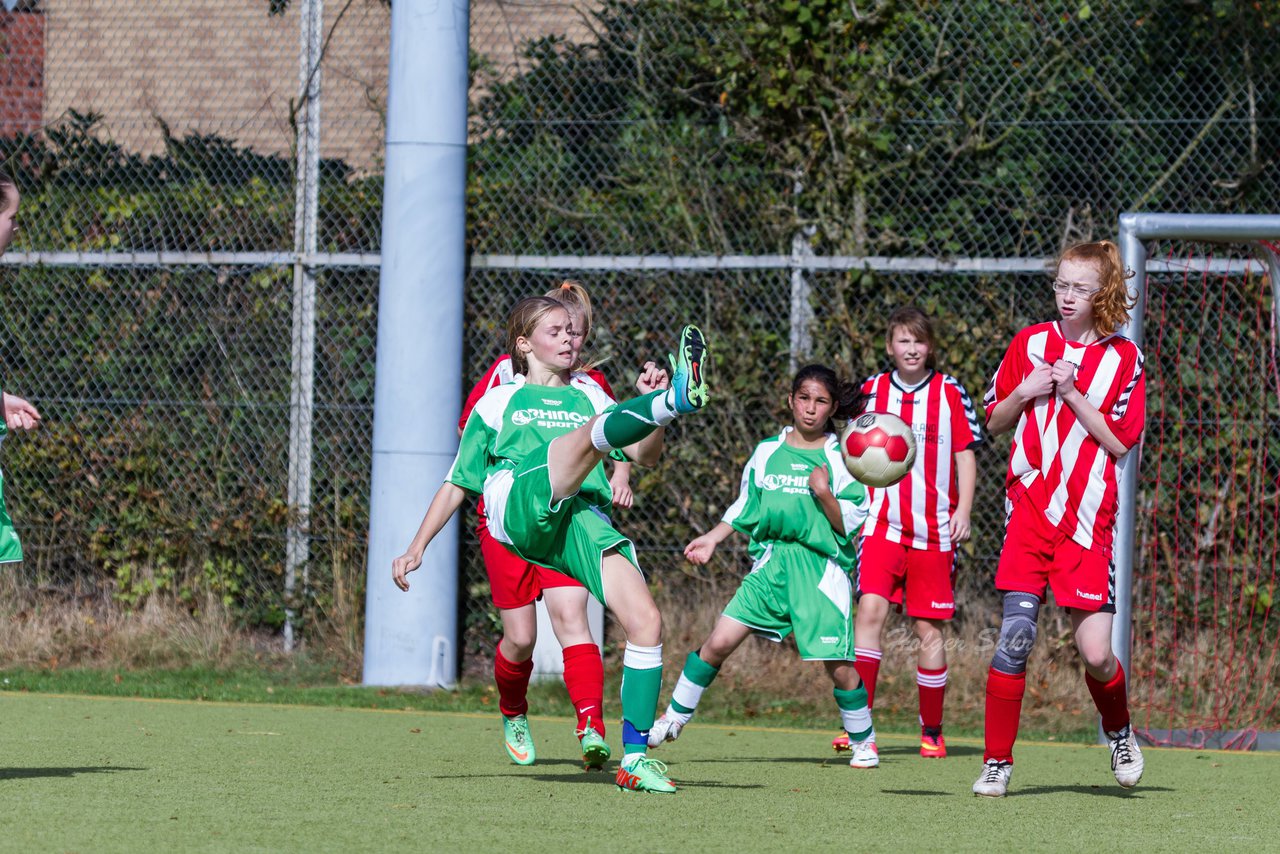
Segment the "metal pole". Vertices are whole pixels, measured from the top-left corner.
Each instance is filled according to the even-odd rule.
[[[287,501],[292,513],[286,537],[284,650],[294,650],[299,602],[307,593],[311,501],[312,437],[314,402],[314,376],[316,281],[314,268],[303,260],[303,256],[316,252],[319,166],[320,76],[323,18],[323,0],[304,0],[300,8],[301,57],[300,68],[300,107],[306,118],[299,129],[296,161],[294,250],[299,256],[294,265],[292,308],[290,416]],[[302,582],[301,597],[297,588],[300,573]]]
[[[455,679],[457,659],[457,519],[452,520],[430,546],[407,594],[397,590],[391,581],[390,564],[411,540],[432,497],[451,465],[457,446],[456,422],[460,406],[465,254],[465,189],[468,77],[468,5],[466,0],[397,0],[392,4],[389,88],[379,304],[363,682],[372,685],[450,685]]]
[[[1130,670],[1132,635],[1132,592],[1135,549],[1137,483],[1141,446],[1122,456],[1118,464],[1118,503],[1114,545],[1114,558],[1116,567],[1115,612],[1112,633],[1112,648],[1127,674]],[[1121,330],[1123,335],[1141,347],[1146,295],[1146,269],[1147,253],[1143,241],[1126,218],[1127,214],[1121,217],[1119,244],[1122,263],[1125,269],[1135,271],[1131,283],[1131,292],[1137,300],[1126,324]]]

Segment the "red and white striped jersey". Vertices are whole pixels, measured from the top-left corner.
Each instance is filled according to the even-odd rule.
[[[1058,395],[1051,393],[1026,404],[1016,425],[1006,479],[1007,508],[1020,493],[1042,477],[1048,506],[1041,508],[1047,519],[1083,547],[1111,554],[1117,508],[1117,461],[1085,428]],[[1008,397],[1035,367],[1064,359],[1077,366],[1076,385],[1105,418],[1114,435],[1128,449],[1140,440],[1145,421],[1144,357],[1138,345],[1116,333],[1085,345],[1066,340],[1057,321],[1030,326],[1016,334],[993,378],[983,402],[989,417],[996,404]]]
[[[893,370],[868,377],[861,389],[868,397],[864,410],[894,413],[911,426],[917,445],[917,456],[910,474],[897,484],[886,488],[869,488],[871,503],[862,536],[875,535],[922,550],[948,551],[953,548],[950,531],[950,516],[959,495],[953,454],[975,447],[983,441],[974,406],[963,386],[952,376],[933,371],[914,388],[904,385]]]

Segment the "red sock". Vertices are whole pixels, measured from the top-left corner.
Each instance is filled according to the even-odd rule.
[[[947,667],[936,669],[917,667],[917,679],[919,698],[919,714],[922,727],[929,729],[942,729],[943,704],[947,679]]]
[[[509,716],[525,714],[528,708],[527,697],[527,689],[533,667],[532,658],[515,664],[502,655],[500,644],[495,650],[494,669],[494,677],[499,693],[499,707],[502,714]]]
[[[1115,732],[1121,729],[1131,721],[1127,703],[1127,693],[1125,673],[1117,658],[1117,672],[1110,681],[1104,683],[1092,676],[1086,670],[1085,677],[1086,683],[1101,717],[1103,729],[1109,732]]]
[[[873,707],[875,688],[882,655],[881,650],[868,648],[856,647],[855,652],[856,659],[855,664],[855,669],[859,675],[867,692],[869,709]]]
[[[1012,749],[1017,736],[1021,707],[1026,685],[1025,674],[1010,675],[990,668],[986,690],[985,743],[984,761],[992,759],[1012,761]]]
[[[581,643],[563,649],[564,679],[568,694],[577,716],[577,730],[583,730],[589,724],[602,736],[606,735],[602,704],[603,692],[603,668],[600,650],[594,643]]]

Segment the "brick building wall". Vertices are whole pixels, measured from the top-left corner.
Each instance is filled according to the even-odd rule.
[[[268,0],[46,0],[47,52],[43,117],[46,123],[55,123],[70,109],[100,112],[111,136],[131,150],[149,153],[162,149],[161,118],[177,136],[190,132],[221,135],[260,152],[288,153],[291,149],[290,104],[299,94],[299,3],[293,1],[285,15],[270,16]],[[331,33],[322,78],[322,157],[343,159],[361,168],[375,168],[382,148],[390,11],[375,0],[354,0],[338,22],[345,1],[325,2],[325,34]]]
[[[0,136],[60,122],[70,110],[100,113],[107,133],[130,150],[148,154],[162,150],[161,120],[176,134],[218,134],[262,153],[288,154],[291,149],[290,104],[302,87],[299,78],[299,3],[295,0],[284,15],[269,16],[269,0],[26,0],[20,7],[36,11],[0,13],[0,60]],[[324,28],[329,40],[323,68],[321,106],[322,157],[342,159],[361,169],[380,169],[384,136],[390,12],[380,0],[325,0]],[[471,51],[482,54],[506,75],[520,69],[519,44],[547,33],[585,37],[584,0],[471,0]]]
[[[43,80],[45,57],[45,16],[38,11],[20,11],[8,12],[0,8],[0,135],[6,136],[38,130],[42,124]]]

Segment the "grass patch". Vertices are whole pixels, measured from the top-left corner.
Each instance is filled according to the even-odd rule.
[[[990,851],[993,829],[1022,850],[1096,851],[1098,834],[1082,833],[1082,827],[1124,828],[1125,847],[1140,850],[1273,850],[1278,755],[1149,749],[1143,784],[1128,792],[1114,784],[1105,747],[1021,743],[1009,798],[997,801],[974,798],[968,790],[979,770],[981,746],[957,737],[946,760],[921,760],[913,737],[883,737],[879,770],[852,770],[822,743],[828,731],[703,724],[657,752],[681,790],[670,797],[617,792],[610,774],[583,773],[567,716],[533,718],[538,763],[523,769],[508,762],[495,715],[63,696],[11,692],[1,695],[10,747],[0,768],[0,784],[17,808],[0,812],[0,831],[9,850],[125,852],[146,851],[500,851],[515,845],[532,852],[604,848],[616,852],[884,851],[933,849]],[[609,740],[618,756],[618,730],[611,726]]]
[[[470,678],[452,690],[407,690],[351,685],[336,665],[302,659],[284,665],[227,669],[200,667],[149,670],[59,669],[0,669],[0,689],[12,692],[247,703],[260,703],[345,708],[497,714],[497,694],[491,681]],[[699,709],[697,724],[770,726],[836,731],[839,724],[831,696],[819,702],[758,690],[736,690],[716,684]],[[563,683],[549,679],[529,686],[530,715],[561,718],[570,711]],[[1097,739],[1091,716],[1083,715],[1078,727],[1062,729],[1023,729],[1023,738],[1088,743]],[[877,728],[882,732],[915,733],[914,709],[891,708],[877,712]],[[615,721],[619,716],[620,675],[611,673],[606,680],[606,709]],[[948,724],[948,735],[981,737],[981,721],[976,725]],[[667,684],[673,683],[676,675],[668,673]]]

